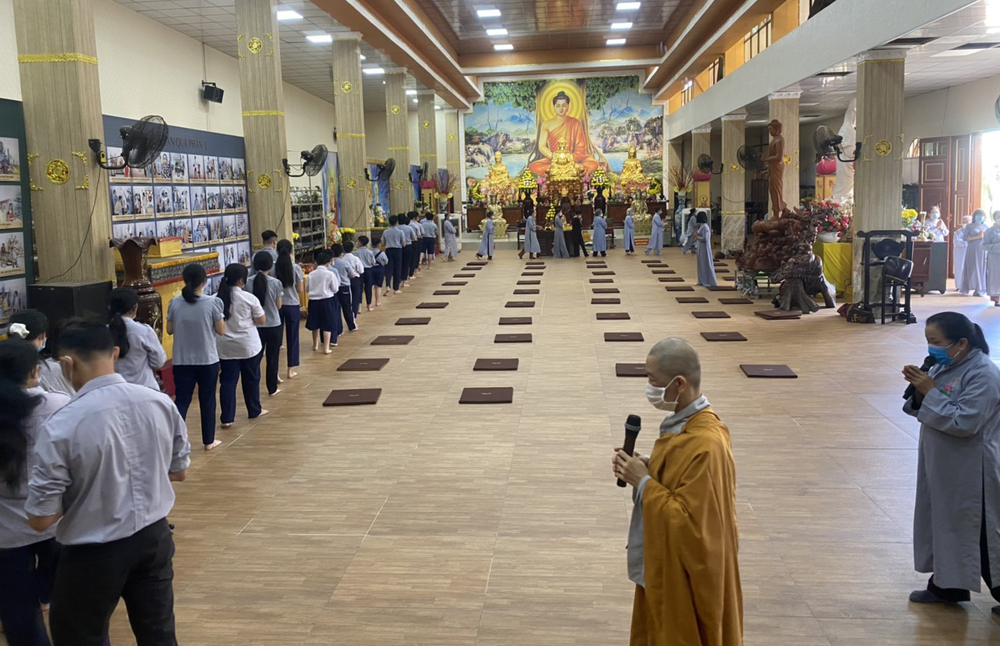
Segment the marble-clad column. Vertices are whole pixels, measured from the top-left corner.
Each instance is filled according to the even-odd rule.
[[[413,204],[413,195],[412,186],[408,178],[410,165],[410,154],[408,132],[408,105],[405,90],[405,80],[406,76],[404,72],[390,72],[385,75],[386,116],[387,124],[387,142],[388,156],[395,160],[396,168],[390,180],[390,214],[405,213],[411,209]]]
[[[431,91],[426,91],[418,94],[418,135],[420,168],[427,167],[427,174],[421,180],[436,179],[438,165],[437,152],[435,102],[435,94]],[[429,207],[436,211],[436,204],[428,204]]]
[[[898,50],[873,50],[861,55],[858,62],[857,121],[857,140],[863,143],[860,159],[856,163],[855,190],[855,207],[852,231],[896,230],[900,228],[900,194],[903,178],[902,166],[904,139],[902,129],[905,53]],[[853,300],[858,301],[863,297],[863,239],[854,237],[854,250]],[[874,277],[871,284],[872,298],[877,298],[878,281]]]
[[[745,143],[745,132],[746,114],[741,112],[722,116],[722,227],[721,250],[728,255],[743,249],[746,235],[745,192],[745,171],[738,162],[737,152]]]
[[[459,115],[457,110],[447,110],[444,115],[445,119],[447,162],[447,170],[456,187],[453,192],[453,205],[460,205],[462,201],[463,187],[461,161],[461,135],[459,131]]]
[[[366,154],[360,49],[360,35],[353,33],[335,37],[333,48],[333,88],[334,92],[338,151],[339,183],[341,195],[341,225],[360,232],[369,230],[372,225],[368,194],[370,184],[365,178]]]
[[[698,159],[702,154],[711,156],[711,138],[712,128],[711,123],[692,130],[692,172],[696,171]]]
[[[280,49],[276,11],[276,0],[241,0],[236,5],[238,57],[248,190],[247,200],[252,237],[251,242],[256,248],[261,245],[260,234],[266,230],[274,230],[280,238],[292,239],[291,205],[281,160],[287,155]],[[299,163],[299,159],[290,159],[291,164]]]
[[[68,282],[110,281],[114,279],[114,255],[107,242],[111,236],[111,218],[105,171],[98,166],[96,156],[88,147],[88,139],[104,139],[97,52],[92,0],[15,0],[14,6],[15,27],[29,166],[21,169],[21,173],[30,173],[32,192],[21,199],[31,199],[34,235],[39,265],[38,280]],[[31,262],[31,248],[26,248],[21,263]]]
[[[773,93],[769,96],[770,116],[771,121],[775,119],[782,123],[782,135],[785,141],[785,150],[784,159],[785,169],[782,195],[787,207],[791,209],[798,208],[800,201],[800,192],[799,169],[800,165],[799,124],[799,107],[801,92],[793,91]],[[772,213],[770,203],[768,213]]]

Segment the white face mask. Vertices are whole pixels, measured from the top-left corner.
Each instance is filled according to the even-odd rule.
[[[664,398],[667,390],[676,378],[668,383],[667,387],[656,387],[647,382],[646,387],[646,397],[650,404],[655,408],[663,411],[676,412],[677,400],[667,402]]]

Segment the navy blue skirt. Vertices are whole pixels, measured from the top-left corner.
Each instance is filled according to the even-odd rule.
[[[385,268],[381,265],[377,264],[367,270],[370,271],[372,276],[373,285],[380,287],[383,287],[384,279],[385,275],[384,274]]]
[[[339,317],[339,313],[337,309],[337,297],[333,296],[325,299],[315,300],[309,299],[308,314],[306,324],[306,328],[311,331],[320,331],[333,333],[336,327]]]

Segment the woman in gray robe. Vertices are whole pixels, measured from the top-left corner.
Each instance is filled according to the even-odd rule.
[[[993,225],[984,233],[983,246],[987,255],[987,292],[995,306],[1000,307],[1000,211],[994,211],[993,216]]]
[[[569,253],[565,238],[565,234],[563,228],[565,226],[562,214],[557,212],[554,218],[553,247],[553,256],[556,258],[569,258]]]
[[[524,254],[528,253],[530,259],[535,259],[540,252],[540,247],[538,239],[534,215],[530,215],[526,218],[525,225],[525,236],[523,248],[519,254],[519,258],[523,258]]]
[[[688,219],[683,236],[682,253],[686,254],[693,250],[696,250],[697,241],[695,235],[695,233],[698,227],[697,218],[697,211],[692,209],[690,216]]]
[[[972,219],[972,215],[964,215],[961,224],[954,233],[954,244],[953,269],[955,280],[956,291],[961,292],[965,291],[962,287],[962,277],[964,269],[964,261],[966,253],[967,244],[964,239],[964,227],[971,223]]]
[[[985,224],[985,211],[978,209],[974,212],[972,223],[963,228],[963,238],[967,244],[962,276],[961,291],[966,294],[971,290],[976,297],[982,297],[986,291],[986,259],[983,247],[983,238],[987,228]]]
[[[444,255],[450,263],[455,260],[458,254],[457,233],[457,229],[453,222],[450,218],[445,218],[443,223],[444,239]]]
[[[663,239],[664,223],[659,210],[653,215],[652,222],[651,234],[644,254],[648,255],[653,250],[658,257],[661,253],[663,245]]]
[[[980,591],[980,578],[984,578],[994,599],[1000,601],[1000,369],[993,363],[981,328],[957,312],[941,312],[928,318],[925,330],[929,354],[938,361],[927,374],[914,365],[904,367],[903,376],[914,388],[914,394],[905,402],[904,411],[920,420],[913,540],[915,570],[932,574],[926,589],[912,592],[909,598],[914,603],[953,603],[970,600],[970,591]],[[992,613],[1000,615],[1000,606],[995,606]]]
[[[635,254],[635,235],[634,212],[630,207],[627,211],[623,226],[624,232],[624,245],[626,255]]]
[[[486,255],[492,261],[495,246],[494,237],[495,227],[493,221],[493,213],[488,211],[486,219],[482,226],[483,231],[481,243],[478,251],[475,257],[481,258]]]
[[[718,285],[717,279],[714,268],[711,240],[711,231],[706,214],[698,213],[696,221],[696,227],[693,232],[692,237],[696,242],[697,276],[697,284],[707,287],[713,287]]]
[[[606,236],[607,224],[600,209],[594,211],[592,242],[592,250],[595,257],[600,253],[601,257],[606,257],[607,253],[607,240]]]

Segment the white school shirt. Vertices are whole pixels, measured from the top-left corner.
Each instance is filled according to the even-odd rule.
[[[344,258],[348,264],[352,266],[355,272],[359,276],[365,272],[365,266],[361,260],[355,255],[352,253],[350,254],[346,254]]]
[[[148,325],[138,322],[131,318],[123,317],[129,343],[129,350],[125,357],[120,357],[115,363],[115,371],[122,376],[127,382],[148,387],[158,391],[160,390],[152,370],[161,369],[167,360],[166,354],[154,330]]]
[[[261,351],[261,342],[253,319],[266,315],[256,295],[238,288],[231,288],[230,318],[225,319],[225,334],[216,338],[219,360],[234,360],[247,359],[253,357]]]
[[[315,268],[307,277],[307,284],[309,300],[323,300],[337,295],[340,285],[340,281],[337,272],[327,265],[322,265]]]

